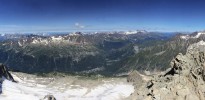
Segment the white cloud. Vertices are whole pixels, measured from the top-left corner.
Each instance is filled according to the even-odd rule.
[[[76,28],[81,29],[85,28],[85,26],[77,22],[76,21],[75,26]]]

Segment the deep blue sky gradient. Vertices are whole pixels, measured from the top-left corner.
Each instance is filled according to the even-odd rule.
[[[131,30],[144,29],[150,31],[199,31],[205,29],[205,0],[0,0],[0,32],[33,32],[56,31],[108,31]]]

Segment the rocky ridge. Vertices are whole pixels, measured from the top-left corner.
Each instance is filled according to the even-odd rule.
[[[180,53],[170,62],[171,68],[169,68],[165,71],[157,75],[154,75],[150,80],[145,82],[141,85],[135,87],[135,93],[133,93],[129,99],[140,100],[144,99],[145,100],[205,100],[205,43],[204,41],[200,41],[189,46],[185,55],[181,53]]]

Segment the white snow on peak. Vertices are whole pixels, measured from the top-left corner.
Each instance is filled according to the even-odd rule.
[[[35,38],[31,43],[35,44],[39,42],[39,40],[38,42]]]
[[[123,34],[127,34],[125,35],[133,34],[142,33],[146,33],[146,31],[144,30],[137,30],[133,31],[128,31]]]
[[[80,34],[74,33],[70,33],[69,36],[78,36]]]
[[[50,42],[46,39],[38,38],[34,39],[33,39],[31,43],[34,44],[42,44],[46,45]]]
[[[33,38],[33,39],[31,43],[34,44],[41,44],[48,45],[49,42],[55,43],[59,43],[65,40],[64,39],[62,36],[54,37],[56,36],[52,36],[49,38],[44,38],[46,39],[40,38]]]
[[[205,34],[205,32],[200,32],[195,36],[192,38],[198,38],[203,34]]]
[[[1,36],[5,36],[4,32],[2,35],[1,33]]]
[[[62,36],[58,36],[58,37],[53,36],[51,37],[52,41],[62,41],[63,39],[63,37]]]
[[[205,32],[198,32],[197,35],[193,36],[185,35],[180,36],[181,39],[189,40],[187,39],[191,38],[198,38],[202,35],[205,34]]]
[[[127,35],[131,34],[135,34],[139,32],[137,31],[128,31],[124,33]]]
[[[58,44],[62,43],[67,44],[86,44],[86,41],[85,40],[79,41],[77,41],[76,37],[73,37],[69,35],[65,35],[67,36],[51,36],[46,38],[38,37],[32,37],[32,40],[29,42],[26,43],[37,44],[45,45],[52,44]]]
[[[184,35],[179,37],[182,39],[183,39],[187,40],[191,37],[188,35]]]

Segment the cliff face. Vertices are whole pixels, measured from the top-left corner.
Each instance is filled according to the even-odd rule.
[[[0,65],[0,76],[1,80],[6,79],[14,82],[15,81],[12,76],[8,71],[7,67],[5,65],[1,64]]]
[[[0,95],[2,92],[2,84],[4,80],[5,79],[9,80],[13,82],[16,82],[13,78],[12,76],[8,71],[7,67],[5,65],[1,64],[0,65]]]
[[[131,98],[137,100],[135,99],[140,100],[144,99],[149,100],[205,100],[205,43],[204,41],[200,41],[200,42],[193,44],[189,46],[185,55],[184,55],[180,53],[170,62],[171,68],[170,68],[158,75],[153,76],[151,79],[142,85],[137,87],[134,94],[132,94]]]

